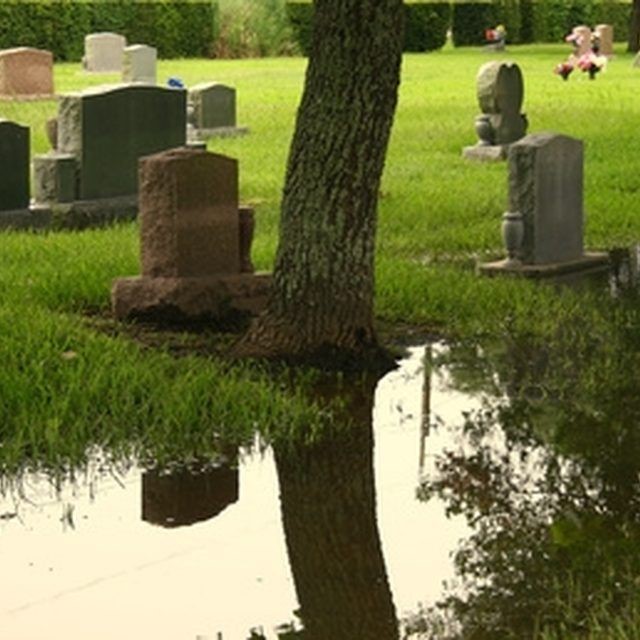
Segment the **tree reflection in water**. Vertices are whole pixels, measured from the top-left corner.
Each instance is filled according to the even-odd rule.
[[[397,622],[382,552],[376,518],[376,500],[373,469],[373,443],[372,420],[373,397],[376,381],[363,381],[340,394],[350,426],[323,434],[311,444],[293,442],[276,444],[274,448],[280,488],[282,516],[290,564],[300,606],[300,615],[305,629],[303,637],[310,640],[389,640],[398,638]]]
[[[467,414],[458,433],[458,444],[439,455],[436,472],[422,482],[418,494],[424,501],[436,496],[445,501],[450,512],[464,514],[475,532],[455,554],[458,582],[437,605],[423,613],[423,632],[413,637],[446,640],[456,638],[583,638],[589,625],[606,625],[613,616],[632,631],[640,594],[640,444],[637,351],[637,330],[613,334],[606,342],[578,325],[567,330],[554,345],[529,343],[453,346],[443,358],[453,374],[453,387],[482,392],[487,400],[483,409]]]

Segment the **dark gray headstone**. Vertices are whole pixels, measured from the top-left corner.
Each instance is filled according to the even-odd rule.
[[[520,214],[524,225],[524,231],[519,257],[524,264],[541,264],[571,261],[582,258],[583,252],[583,142],[563,135],[548,133],[540,133],[527,136],[511,146],[509,154],[509,210]]]
[[[236,93],[234,88],[218,83],[210,83],[197,84],[189,89],[189,102],[193,112],[193,119],[192,123],[195,128],[206,130],[224,127],[236,127]]]
[[[123,196],[137,193],[138,161],[140,157],[184,145],[186,136],[186,90],[143,85],[117,85],[111,87],[91,89],[81,93],[64,95],[60,101],[58,123],[58,152],[75,155],[79,165],[78,197],[82,200]]]
[[[0,211],[7,211],[25,209],[29,206],[29,141],[30,133],[28,128],[7,120],[0,120]]]

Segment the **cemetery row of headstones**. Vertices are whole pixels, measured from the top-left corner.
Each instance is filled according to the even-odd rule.
[[[562,135],[551,133],[538,133],[525,136],[528,122],[525,115],[520,113],[523,101],[524,86],[521,72],[517,64],[493,61],[481,66],[477,75],[477,99],[483,113],[476,118],[475,127],[479,140],[477,144],[463,149],[463,157],[474,160],[493,161],[508,159],[509,175],[509,207],[502,220],[502,234],[508,256],[505,260],[478,265],[480,273],[491,275],[503,273],[542,277],[607,267],[609,257],[605,254],[585,253],[583,247],[583,145],[581,141]]]
[[[143,44],[127,46],[124,36],[112,33],[98,33],[86,36],[83,64],[87,72],[95,73],[112,72],[121,72],[123,82],[155,85],[157,81],[157,53],[154,48]],[[247,132],[247,128],[236,126],[236,93],[234,88],[215,82],[203,82],[188,89],[186,109],[188,138],[192,140],[205,140],[217,136],[240,135]],[[53,70],[53,56],[50,52],[27,47],[20,47],[0,51],[0,98],[50,98],[54,93]]]

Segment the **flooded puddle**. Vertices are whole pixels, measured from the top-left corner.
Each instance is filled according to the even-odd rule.
[[[27,477],[20,496],[7,496],[0,504],[0,561],[4,578],[0,584],[1,624],[5,636],[14,640],[51,637],[51,629],[64,629],[65,638],[217,638],[220,632],[225,640],[248,637],[250,628],[261,627],[267,637],[275,637],[274,628],[296,620],[294,613],[298,606],[283,530],[278,480],[272,450],[259,453],[241,452],[238,469],[218,469],[195,478],[165,477],[135,469],[115,478],[93,471],[93,479],[64,487],[58,494],[46,478]],[[414,609],[419,601],[433,602],[440,595],[442,581],[452,576],[451,552],[467,528],[462,518],[446,518],[442,504],[421,502],[416,498],[421,472],[439,443],[426,441],[423,426],[424,385],[423,348],[418,348],[377,386],[373,419],[375,443],[375,483],[378,523],[389,581],[397,611]],[[473,398],[447,390],[446,380],[431,386],[431,410],[447,421],[456,421]]]
[[[606,430],[613,424],[606,404],[628,399],[628,392],[608,397],[592,379],[577,379],[570,369],[559,371],[550,353],[534,345],[445,346],[437,344],[411,349],[407,358],[377,384],[372,412],[365,401],[360,408],[364,418],[355,430],[304,450],[239,451],[237,467],[212,467],[197,474],[160,474],[135,468],[115,476],[100,471],[98,462],[88,478],[55,490],[46,478],[27,476],[20,490],[0,500],[1,636],[15,640],[124,638],[242,640],[249,638],[398,638],[397,620],[401,620],[402,638],[448,639],[457,637],[492,638],[531,638],[533,626],[558,614],[549,598],[565,595],[565,582],[580,590],[586,576],[594,588],[621,594],[621,572],[640,564],[627,553],[638,541],[635,513],[640,436],[618,421],[614,447]],[[595,601],[586,592],[573,597],[575,625],[584,620],[584,606]],[[575,431],[590,431],[579,448],[574,443]],[[633,515],[620,529],[620,513]],[[307,633],[297,635],[302,615]],[[601,405],[589,404],[597,392]]]

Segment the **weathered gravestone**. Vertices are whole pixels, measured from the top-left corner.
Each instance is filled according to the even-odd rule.
[[[208,82],[195,85],[188,90],[188,119],[192,133],[191,138],[203,140],[211,137],[241,135],[247,132],[247,127],[238,127],[236,123],[236,92],[234,88],[218,83]]]
[[[592,33],[590,28],[584,25],[580,25],[573,28],[572,31],[571,36],[574,47],[573,54],[579,57],[590,51],[592,46]]]
[[[235,160],[205,151],[181,148],[143,158],[140,162],[140,221],[142,276],[116,280],[112,290],[112,305],[117,318],[140,318],[164,322],[207,319],[222,320],[259,312],[265,304],[270,279],[269,275],[242,271],[251,266],[247,255],[250,243],[243,236],[248,228],[241,224],[238,203],[238,168]]]
[[[64,95],[60,98],[57,129],[57,146],[56,151],[34,158],[35,201],[43,207],[68,203],[65,208],[57,206],[58,218],[66,217],[70,226],[84,226],[121,217],[133,217],[137,211],[138,173],[138,161],[140,157],[185,144],[186,131],[186,91],[139,84],[131,84],[89,89],[80,93]]]
[[[482,114],[476,117],[475,128],[479,139],[478,144],[463,148],[463,156],[470,159],[485,161],[498,161],[506,158],[508,146],[525,135],[528,123],[526,115],[519,113],[523,103],[524,87],[521,71],[516,64],[493,61],[481,66],[477,75],[477,96]]]
[[[599,47],[598,55],[603,55],[609,57],[613,57],[613,27],[608,24],[601,24],[596,26],[594,33],[598,41]]]
[[[136,44],[124,48],[123,69],[123,82],[141,82],[155,85],[157,80],[157,50],[153,47],[141,44]]]
[[[583,142],[563,135],[548,133],[530,134],[512,146],[509,152],[509,211],[503,215],[502,231],[508,255],[507,260],[479,265],[481,272],[490,274],[504,272],[536,277],[548,276],[607,266],[608,258],[607,254],[585,254],[583,248]]]
[[[107,32],[101,32],[87,35],[84,42],[85,46],[85,54],[82,61],[85,70],[89,72],[121,72],[123,63],[124,49],[126,45],[126,40],[124,36],[115,33]]]
[[[4,97],[33,97],[50,96],[54,93],[53,76],[53,54],[48,51],[25,47],[0,50],[0,94]]]

